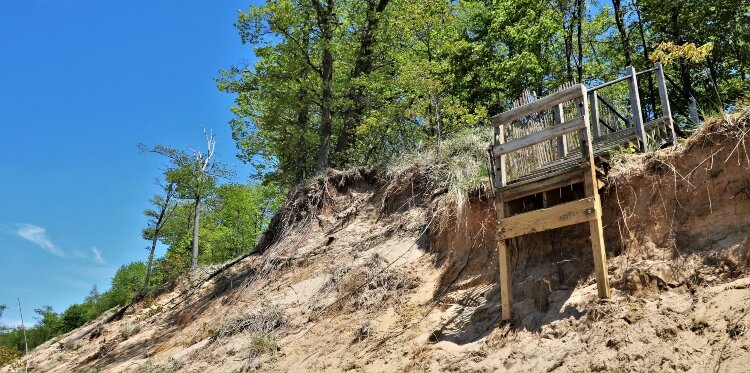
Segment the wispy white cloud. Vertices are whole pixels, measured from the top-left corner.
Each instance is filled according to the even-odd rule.
[[[19,236],[33,243],[51,254],[62,257],[65,256],[64,252],[55,245],[47,236],[45,228],[31,224],[20,224],[15,233]]]
[[[76,249],[71,250],[70,252],[72,256],[81,259],[89,260],[105,266],[106,262],[103,257],[101,251],[95,246],[90,249],[90,253],[84,252],[80,250]]]
[[[94,260],[98,263],[103,265],[106,264],[103,258],[99,249],[95,247],[92,247],[91,250],[92,251]]]

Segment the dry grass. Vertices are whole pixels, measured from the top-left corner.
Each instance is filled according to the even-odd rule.
[[[250,333],[254,335],[269,335],[282,326],[285,322],[285,317],[282,309],[278,306],[264,302],[254,311],[237,316],[226,321],[217,333],[215,337],[218,339],[226,338],[241,333]]]
[[[387,165],[388,173],[393,179],[399,175],[407,173],[416,168],[424,170],[429,173],[430,179],[436,182],[433,189],[446,188],[449,193],[459,206],[464,206],[468,201],[469,196],[488,192],[492,188],[489,183],[488,156],[487,147],[491,139],[491,127],[482,128],[471,128],[455,134],[450,138],[442,142],[439,148],[422,145],[393,159]]]
[[[172,358],[170,358],[166,363],[162,364],[156,364],[149,360],[140,365],[135,369],[131,372],[138,373],[173,373],[181,371],[184,367],[184,364]]]
[[[125,340],[136,334],[140,332],[141,328],[140,327],[136,322],[131,321],[124,323],[120,328],[120,333],[123,338]]]

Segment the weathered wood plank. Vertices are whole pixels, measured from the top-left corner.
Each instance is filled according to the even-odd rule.
[[[495,163],[496,168],[495,171],[496,178],[495,182],[498,187],[504,187],[507,183],[506,155],[502,155],[496,158]],[[494,142],[495,146],[505,143],[504,125],[501,126],[493,128],[494,134]]]
[[[564,135],[557,138],[557,145],[558,157],[562,158],[568,155],[568,148],[566,138]],[[554,120],[556,124],[562,124],[565,120],[563,104],[561,103],[554,107],[553,116],[554,114]]]
[[[517,186],[501,191],[506,202],[542,192],[561,188],[570,185],[582,182],[583,180],[583,175],[581,171],[577,166],[569,172],[563,174],[551,176],[541,176]]]
[[[499,225],[499,232],[500,236],[506,239],[532,233],[539,232],[576,224],[584,223],[596,218],[595,199],[592,197],[558,205],[545,209],[536,210],[524,213],[500,220]]]
[[[541,179],[540,181],[524,183],[516,187],[501,191],[506,201],[511,201],[526,197],[540,193],[554,191],[564,187],[581,183],[583,179],[581,172],[578,170],[571,172],[560,174],[548,179]]]
[[[569,122],[554,126],[532,134],[494,146],[493,153],[496,156],[504,155],[547,140],[573,132],[578,131],[584,128],[584,119],[579,117]]]
[[[537,112],[551,108],[557,104],[571,101],[586,94],[586,89],[584,85],[578,84],[566,89],[556,92],[528,104],[515,108],[494,116],[491,119],[493,126],[498,126]]]
[[[673,143],[673,147],[677,145],[677,137],[674,128],[674,122],[672,116],[667,90],[662,64],[658,62],[655,63],[656,73],[655,71],[662,112],[662,117],[667,117],[667,125],[668,135],[672,138],[670,138]]]
[[[648,148],[648,140],[643,125],[643,118],[641,112],[641,106],[639,94],[639,90],[637,80],[637,74],[635,68],[632,66],[628,66],[626,70],[626,75],[630,75],[628,79],[632,119],[633,119],[636,136],[640,143],[639,145],[642,152],[645,152]]]
[[[599,109],[599,99],[598,95],[596,91],[589,92],[590,103],[591,109],[590,108],[591,114],[591,123],[593,127],[594,138],[595,140],[601,137],[602,133],[601,132],[600,118]]]

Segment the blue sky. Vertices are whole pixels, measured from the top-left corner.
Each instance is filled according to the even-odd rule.
[[[146,221],[142,214],[150,196],[157,192],[154,182],[166,162],[154,155],[140,153],[136,146],[140,142],[176,146],[203,145],[203,127],[216,130],[218,159],[237,166],[237,181],[246,181],[251,170],[238,162],[228,123],[233,96],[217,91],[213,79],[221,68],[253,62],[252,47],[242,45],[233,24],[238,10],[247,9],[251,1],[182,1],[166,0],[112,1],[90,0],[0,0],[0,176],[0,303],[10,306],[0,322],[9,325],[19,321],[17,297],[21,297],[25,321],[33,321],[33,309],[50,304],[58,313],[86,296],[93,285],[107,290],[111,276],[123,264],[146,258],[146,243],[139,234]]]

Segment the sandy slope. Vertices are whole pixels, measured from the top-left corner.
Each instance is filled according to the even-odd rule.
[[[186,280],[158,297],[137,304],[122,318],[73,343],[69,342],[86,327],[37,348],[28,361],[32,372],[204,372],[265,371],[440,372],[545,371],[549,372],[642,371],[743,372],[750,366],[750,275],[750,160],[745,142],[750,139],[747,122],[732,118],[727,122],[715,122],[675,150],[668,149],[612,165],[603,195],[605,230],[614,298],[598,301],[591,273],[591,258],[585,227],[570,227],[512,241],[514,276],[514,319],[512,324],[500,324],[493,208],[486,196],[476,196],[460,210],[429,171],[410,169],[394,175],[368,168],[327,174],[294,193],[261,244],[263,254],[250,256],[208,282]],[[240,316],[279,308],[284,317],[274,328],[277,349],[258,353],[251,332],[222,336],[228,324]]]

